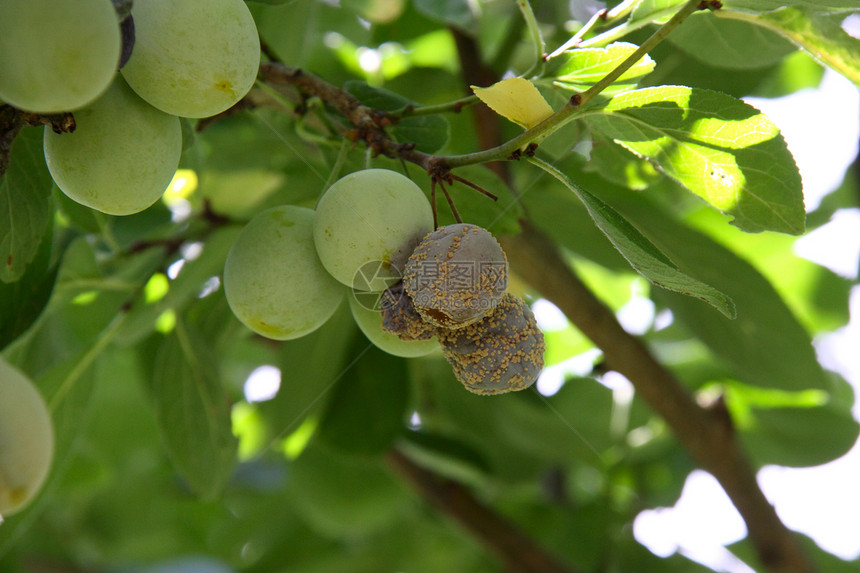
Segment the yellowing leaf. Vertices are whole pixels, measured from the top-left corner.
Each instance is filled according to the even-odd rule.
[[[527,129],[536,125],[554,113],[552,109],[537,89],[530,81],[523,78],[516,77],[502,80],[486,88],[471,86],[472,90],[479,99],[501,116]]]

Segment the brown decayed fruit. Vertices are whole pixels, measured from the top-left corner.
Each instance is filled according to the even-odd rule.
[[[437,331],[444,355],[451,365],[456,376],[468,390],[478,394],[496,394],[525,389],[535,382],[543,367],[543,356],[545,349],[544,337],[537,325],[533,314],[524,301],[514,295],[506,294],[490,315],[477,322],[460,329],[452,330],[441,329]]]
[[[425,340],[431,338],[435,333],[436,327],[425,322],[415,309],[411,299],[405,291],[402,281],[383,292],[380,301],[382,317],[382,329],[396,335],[403,340]]]
[[[424,237],[407,261],[403,282],[406,291],[412,300],[416,310],[426,322],[444,328],[457,329],[478,321],[492,311],[505,292],[508,278],[508,267],[505,255],[495,238],[486,230],[475,225],[459,223],[442,227]]]

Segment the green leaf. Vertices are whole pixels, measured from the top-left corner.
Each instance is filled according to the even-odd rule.
[[[617,536],[621,519],[618,511],[601,499],[592,499],[585,497],[571,502],[576,505],[576,511],[564,510],[564,503],[547,499],[535,502],[518,504],[511,518],[517,523],[529,523],[529,531],[547,550],[571,563],[575,563],[578,571],[599,571],[608,558],[612,560],[614,566],[617,562]],[[563,481],[568,483],[561,487],[567,490],[612,487],[604,484],[596,485],[598,480],[603,481],[603,476],[592,475],[590,484],[574,469],[566,475]],[[628,568],[618,570],[641,573],[642,568]]]
[[[634,268],[653,283],[666,289],[697,298],[709,303],[729,318],[735,318],[736,312],[732,299],[716,289],[680,271],[670,259],[616,211],[594,195],[582,190],[583,199],[598,226]]]
[[[793,248],[796,237],[776,233],[748,234],[734,227],[727,227],[722,216],[713,210],[703,206],[688,213],[685,222],[719,241],[722,245],[753,265],[773,286],[806,329],[814,336],[822,332],[835,330],[845,325],[849,317],[849,303],[851,281],[841,277],[829,270],[795,254]]]
[[[568,188],[541,173],[536,178],[532,173],[528,173],[523,186],[522,200],[531,220],[551,239],[572,252],[591,260],[609,270],[617,272],[629,272],[630,265],[606,237],[594,224],[589,212],[582,202],[571,194]],[[596,189],[598,185],[605,185],[602,179],[589,173],[592,180],[589,184],[584,180],[580,181]],[[566,171],[571,170],[565,166]]]
[[[754,23],[778,32],[794,43],[807,51],[822,64],[836,70],[860,88],[860,40],[849,35],[840,25],[845,15],[823,13],[812,8],[792,6],[753,16],[743,15]]]
[[[207,280],[220,275],[228,252],[241,230],[241,226],[234,225],[215,230],[203,245],[202,253],[194,259],[185,261],[177,277],[169,283],[167,294],[155,301],[147,301],[144,297],[140,297],[129,311],[128,316],[117,336],[116,343],[123,345],[133,345],[152,333],[157,319],[168,310],[179,311],[190,301],[201,292]]]
[[[421,419],[422,431],[456,437],[462,443],[479,451],[490,467],[490,474],[496,478],[517,480],[528,479],[535,476],[545,464],[537,455],[534,443],[529,443],[527,436],[515,445],[508,439],[502,439],[503,426],[510,422],[499,410],[502,402],[521,399],[517,392],[496,396],[491,400],[464,390],[452,373],[450,365],[441,357],[422,359],[420,367],[412,369],[412,385],[416,392],[416,410]],[[532,428],[518,424],[511,431],[521,430],[528,433]],[[575,456],[580,453],[577,449],[566,453]],[[569,434],[568,440],[577,439],[574,435]],[[558,436],[560,442],[564,437]]]
[[[35,376],[74,354],[88,351],[96,341],[105,336],[105,331],[111,324],[110,341],[123,321],[117,318],[125,305],[162,258],[158,248],[126,256],[100,269],[93,246],[86,237],[80,237],[69,244],[63,255],[49,302],[36,323],[10,345],[12,353],[21,353],[19,363]]]
[[[794,467],[815,466],[831,461],[845,454],[855,443],[860,432],[860,425],[853,417],[850,408],[852,400],[839,402],[835,395],[821,390],[808,390],[792,392],[750,386],[729,380],[724,386],[727,405],[737,428],[742,442],[759,465],[774,464]],[[847,382],[839,381],[842,385],[851,391]]]
[[[552,60],[548,75],[553,78],[553,84],[562,88],[578,92],[585,91],[598,82],[638,49],[636,45],[624,42],[615,42],[604,48],[586,48],[570,50]],[[601,93],[605,95],[614,95],[634,88],[642,79],[654,69],[656,62],[646,55]]]
[[[675,8],[684,4],[685,0],[641,0],[636,6],[631,14],[630,22],[646,20],[660,20],[666,18],[675,12]]]
[[[634,269],[653,283],[664,288],[703,300],[730,318],[734,318],[736,314],[734,304],[727,295],[681,271],[676,264],[618,212],[602,200],[585,190],[573,184],[571,180],[551,166],[541,161],[532,159],[533,163],[555,177],[577,195],[584,204],[596,224]]]
[[[389,524],[411,504],[412,498],[392,474],[380,465],[380,460],[368,457],[344,456],[342,452],[329,450],[322,443],[314,442],[290,466],[290,489],[297,509],[302,512],[311,524],[330,535],[365,535]]]
[[[447,119],[438,115],[422,115],[402,118],[397,124],[387,129],[389,133],[398,143],[415,143],[418,150],[428,153],[434,153],[446,144],[449,137],[450,127]],[[384,111],[394,111],[411,105],[416,106],[421,105],[391,91],[372,87],[363,82],[353,80],[345,83],[344,89],[356,97],[364,104],[372,108]]]
[[[51,409],[57,438],[56,451],[63,453],[62,460],[66,462],[82,430],[82,423],[92,412],[91,405],[97,379],[97,363],[100,351],[94,345],[68,357],[64,360],[53,365],[42,373],[36,381]]]
[[[462,482],[477,484],[481,483],[489,472],[489,466],[480,451],[454,438],[425,431],[408,431],[398,445],[398,449],[416,463],[446,477]]]
[[[665,86],[638,90],[614,97],[602,107],[586,115],[589,125],[631,151],[656,163],[670,176],[723,212],[734,217],[733,224],[748,232],[770,230],[794,234],[803,233],[805,225],[805,213],[799,172],[780,132],[762,113],[741,101],[720,93],[678,86]]]
[[[610,428],[613,406],[612,391],[593,379],[571,378],[553,397],[545,398],[536,393],[512,393],[509,398],[499,402],[496,410],[498,439],[524,450],[531,450],[535,455],[550,460],[580,459],[590,463],[599,462],[603,452],[612,446],[620,436],[611,436]]]
[[[107,218],[107,216],[95,210],[74,201],[62,192],[56,184],[53,185],[52,199],[55,207],[67,223],[70,228],[82,231],[85,233],[97,234],[103,230],[99,223]]]
[[[670,308],[678,324],[704,343],[711,360],[715,357],[720,368],[728,368],[733,378],[750,385],[794,391],[809,389],[829,389],[831,385],[816,357],[809,335],[770,283],[747,261],[705,234],[689,227],[659,207],[646,195],[613,186],[593,174],[576,173],[577,181],[594,188],[600,186],[602,197],[653,240],[678,265],[731,297],[737,309],[737,319],[730,320],[689,297],[654,288],[650,293],[657,303]],[[542,182],[542,192],[525,195],[526,208],[544,231],[550,232],[568,248],[610,268],[619,269],[617,257],[606,249],[607,241],[583,221],[585,211],[566,189]],[[567,165],[565,169],[573,172],[576,165]]]
[[[796,0],[791,2],[791,5],[811,10],[824,11],[843,11],[848,10],[853,11],[857,9],[857,4],[856,0]],[[785,7],[788,3],[784,0],[726,0],[723,4],[724,9],[736,9],[764,12],[775,10]]]
[[[443,24],[459,27],[464,30],[472,30],[477,25],[476,16],[472,7],[472,3],[466,0],[415,0],[414,5],[417,11],[430,19]]]
[[[796,50],[771,70],[766,70],[764,81],[757,82],[754,89],[746,89],[742,92],[736,92],[729,94],[742,97],[749,94],[765,98],[776,98],[791,94],[806,89],[817,89],[821,83],[826,69],[806,52],[801,50]],[[748,77],[755,72],[761,80],[761,70],[753,72],[747,72]],[[737,82],[733,87],[737,88],[743,82]],[[685,82],[679,82],[685,85],[693,85]],[[722,91],[719,87],[715,87],[717,91]],[[709,87],[704,84],[698,87]]]
[[[349,376],[341,379],[335,389],[320,423],[319,437],[337,448],[351,453],[370,454],[380,454],[387,450],[398,435],[403,431],[408,397],[406,360],[383,352],[362,339],[358,339],[356,344],[360,347],[358,361],[352,368]]]
[[[180,320],[173,331],[162,342],[155,358],[152,389],[158,421],[167,449],[176,468],[196,493],[204,498],[212,498],[222,489],[232,472],[236,462],[237,439],[232,434],[229,398],[221,384],[216,358],[207,344]]]
[[[249,219],[257,212],[267,207],[287,203],[299,203],[310,199],[315,202],[321,181],[326,178],[320,170],[322,156],[318,149],[303,149],[303,143],[296,133],[295,123],[289,118],[269,110],[257,109],[250,113],[237,115],[197,133],[194,153],[185,153],[182,160],[198,173],[199,183],[197,191],[189,198],[193,201],[208,201],[212,210],[235,220]]]
[[[339,5],[343,8],[351,11],[364,20],[376,24],[383,25],[395,21],[401,16],[404,9],[405,0],[390,0],[382,2],[378,0],[342,0]]]
[[[45,308],[52,292],[58,271],[58,265],[51,263],[53,227],[49,224],[45,229],[45,236],[41,238],[36,256],[27,267],[21,277],[13,283],[0,282],[0,350],[29,328]]]
[[[332,68],[326,69],[331,63],[330,57],[331,53],[324,43],[311,40],[315,38],[321,38],[327,31],[334,31],[349,38],[354,42],[362,43],[371,36],[369,31],[351,11],[343,9],[340,5],[321,2],[292,0],[285,2],[274,1],[252,2],[248,6],[253,16],[261,39],[281,60],[297,67],[308,67],[325,76],[329,72],[338,73]]]
[[[721,18],[709,12],[694,14],[668,36],[670,42],[695,58],[712,66],[739,70],[758,69],[776,64],[794,50],[794,46],[779,35],[769,30],[748,22]]]
[[[545,363],[545,367],[552,366],[584,352],[594,347],[590,340],[585,337],[576,327],[571,325],[566,328],[552,331],[544,330],[543,332],[546,345],[546,351],[544,357]]]
[[[732,370],[734,378],[747,384],[793,391],[809,389],[826,389],[831,386],[818,362],[808,334],[769,282],[751,265],[736,254],[704,234],[690,228],[656,207],[643,196],[608,187],[603,194],[614,206],[657,241],[673,260],[730,296],[737,307],[737,319],[728,320],[689,299],[667,291],[653,291],[652,295],[659,303],[668,304],[676,318]]]
[[[758,464],[774,464],[793,467],[806,467],[820,465],[839,458],[850,450],[857,440],[860,428],[850,411],[826,406],[811,408],[784,408],[755,410],[750,426],[742,429],[739,433],[741,442]]]
[[[597,134],[594,139],[586,169],[596,172],[612,182],[637,191],[646,190],[662,176],[651,163],[645,159],[638,157],[625,148]]]
[[[324,406],[331,397],[330,391],[341,378],[349,371],[352,343],[357,327],[345,299],[332,317],[319,329],[303,337],[281,343],[277,358],[277,365],[281,371],[281,386],[274,399],[258,404],[259,409],[269,422],[274,435],[285,436],[298,427],[307,414]]]
[[[35,257],[46,227],[51,220],[50,200],[53,183],[44,160],[41,129],[23,129],[16,138],[11,151],[8,169],[0,178],[0,282],[14,282],[23,275],[27,266]]]
[[[413,38],[405,44],[406,54],[413,66],[424,68],[442,68],[455,74],[458,70],[456,44],[450,32],[444,28]],[[412,86],[414,90],[422,91],[425,98],[427,94],[426,90],[427,86],[422,84]],[[436,89],[450,89],[454,86],[446,86],[436,86]]]

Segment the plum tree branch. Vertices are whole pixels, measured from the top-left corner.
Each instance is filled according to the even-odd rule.
[[[270,61],[261,63],[260,75],[264,82],[281,92],[290,85],[306,95],[315,96],[333,108],[354,127],[343,134],[354,141],[364,140],[373,152],[395,158],[401,158],[416,164],[430,172],[440,158],[417,150],[409,146],[393,142],[385,132],[385,128],[398,121],[396,117],[364,105],[356,97],[310,73],[300,69],[289,67],[277,62]]]
[[[658,362],[640,340],[625,331],[612,313],[579,279],[561,256],[556,245],[525,220],[521,235],[500,238],[512,266],[522,278],[560,308],[577,328],[603,350],[607,365],[627,377],[633,384],[638,394],[664,419],[694,460],[718,480],[746,523],[750,540],[763,566],[775,573],[809,573],[815,570],[796,538],[780,520],[757,484],[755,472],[735,438],[730,418],[722,401],[712,409],[701,408],[671,372]],[[661,28],[618,68],[582,96],[593,97],[623,73],[631,65],[666,36],[671,29],[668,25]],[[696,9],[720,6],[716,3],[690,1],[671,19],[677,25]]]
[[[640,396],[666,421],[693,458],[719,481],[746,523],[751,541],[763,565],[771,571],[781,573],[810,573],[814,568],[795,537],[780,520],[757,484],[754,470],[735,439],[728,414],[722,409],[709,410],[700,407],[676,378],[654,358],[640,340],[624,331],[613,315],[575,275],[558,252],[556,245],[524,220],[522,234],[501,240],[512,265],[523,278],[563,310],[570,320],[603,351],[610,367],[630,379]],[[373,151],[415,163],[434,176],[458,166],[508,159],[513,153],[560,127],[579,112],[589,100],[596,96],[663,39],[688,16],[699,9],[718,7],[718,3],[690,0],[632,55],[591,89],[577,96],[545,121],[513,139],[480,152],[448,157],[433,156],[393,142],[385,132],[385,126],[397,119],[365,106],[350,94],[313,76],[277,63],[266,63],[260,68],[263,79],[275,87],[292,86],[307,94],[316,96],[339,112],[356,130],[346,134],[355,140],[363,139]],[[441,498],[429,476],[419,472],[395,455],[394,462],[431,502],[466,523],[455,507]],[[469,66],[478,70],[479,56],[458,47],[464,70]],[[502,519],[484,512],[485,519]],[[477,527],[468,526],[483,540]],[[474,79],[465,74],[468,86]]]
[[[447,478],[443,478],[413,462],[398,450],[392,449],[387,456],[390,465],[430,503],[454,519],[468,530],[496,555],[504,563],[506,570],[512,573],[575,573],[575,570],[561,563],[547,553],[516,527],[478,500],[468,488]]]
[[[788,573],[808,573],[815,570],[795,537],[782,523],[758,486],[754,470],[735,439],[727,413],[719,408],[712,410],[701,408],[675,377],[657,361],[640,340],[626,332],[620,325],[612,312],[578,278],[559,254],[557,246],[525,221],[521,235],[499,238],[511,264],[523,279],[560,308],[576,327],[602,350],[608,367],[626,376],[633,384],[638,394],[664,419],[693,458],[719,481],[746,523],[750,539],[763,565],[773,572]]]
[[[261,63],[260,76],[270,87],[280,90],[290,85],[304,94],[318,97],[332,107],[355,127],[344,135],[355,141],[364,140],[374,153],[402,159],[418,164],[431,174],[443,174],[454,167],[508,160],[520,150],[561,128],[581,111],[587,103],[596,97],[663,40],[690,15],[698,10],[708,8],[712,3],[688,0],[669,21],[664,24],[631,55],[587,91],[572,97],[569,102],[545,120],[508,141],[485,150],[466,154],[440,157],[431,155],[393,142],[385,132],[385,128],[398,121],[397,115],[375,110],[363,104],[354,96],[310,73],[272,61]],[[463,58],[462,35],[455,32],[454,36],[464,68],[474,58]],[[486,83],[478,72],[472,73],[464,69],[464,75],[474,77],[478,84]]]

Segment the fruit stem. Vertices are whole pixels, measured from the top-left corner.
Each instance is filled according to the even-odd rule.
[[[498,201],[498,197],[494,194],[481,187],[474,183],[468,180],[456,175],[452,173],[448,176],[453,180],[458,181],[468,186],[482,194],[488,197],[494,201]]]
[[[463,221],[449,193],[442,180],[439,180],[438,183],[443,192],[451,210],[456,222],[461,224]]]
[[[8,168],[12,145],[20,130],[26,127],[49,126],[56,133],[72,133],[75,129],[75,120],[71,113],[41,114],[22,111],[7,104],[0,103],[0,177],[2,177]]]
[[[438,220],[436,200],[436,178],[431,176],[430,189],[430,200],[432,209],[433,219],[433,226],[434,230],[438,228]]]

